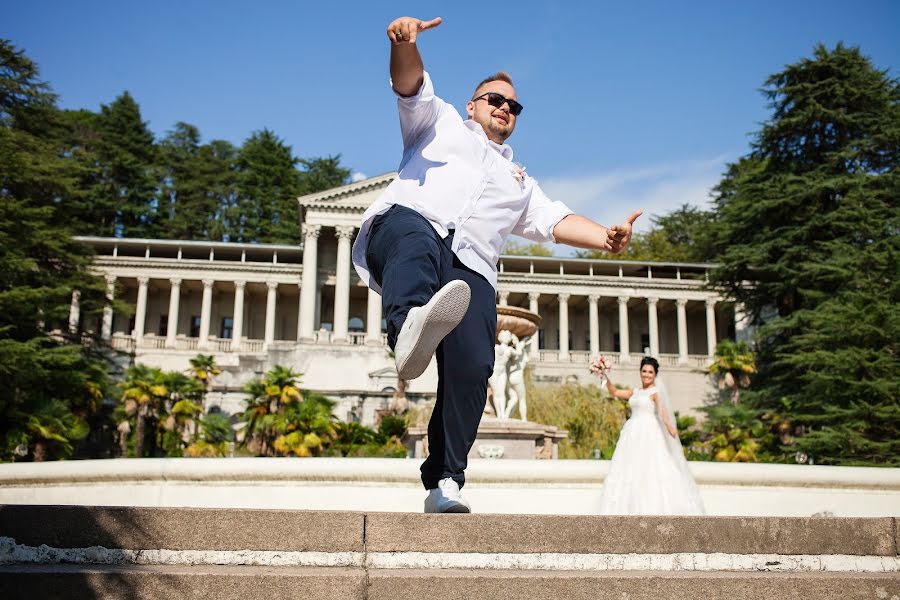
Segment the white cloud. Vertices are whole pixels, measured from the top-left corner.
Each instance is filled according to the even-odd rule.
[[[356,171],[351,174],[350,179],[351,183],[355,183],[364,180],[368,178],[368,176],[362,172]]]
[[[663,215],[686,203],[701,207],[708,207],[710,190],[717,184],[725,170],[726,163],[734,157],[720,156],[712,159],[670,162],[572,177],[552,177],[541,180],[541,185],[550,197],[564,202],[574,210],[602,223],[622,222],[635,209],[642,208],[645,214],[634,224],[637,231],[645,231],[651,227],[650,215]]]

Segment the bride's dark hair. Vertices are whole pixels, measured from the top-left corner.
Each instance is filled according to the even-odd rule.
[[[649,365],[654,368],[655,374],[659,374],[659,363],[655,358],[651,357],[644,357],[640,364],[640,368],[642,369],[644,365]]]

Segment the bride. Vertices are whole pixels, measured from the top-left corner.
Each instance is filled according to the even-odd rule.
[[[628,400],[631,413],[620,434],[607,476],[601,489],[600,514],[615,515],[703,515],[704,510],[697,486],[688,468],[679,439],[674,417],[662,382],[657,379],[659,364],[654,358],[644,357],[640,367],[641,388],[620,390],[616,388],[607,376],[607,389],[614,397]]]

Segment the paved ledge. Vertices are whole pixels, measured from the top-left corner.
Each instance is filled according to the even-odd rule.
[[[407,483],[420,486],[419,460],[404,459],[364,458],[264,458],[170,459],[114,459],[0,464],[0,485],[66,484],[78,482],[174,481],[267,481]],[[739,463],[691,462],[690,467],[700,485],[802,486],[888,490],[900,490],[900,469],[882,468]],[[468,482],[480,484],[543,483],[547,485],[601,483],[609,469],[609,460],[563,460],[553,461],[472,459],[466,473]]]
[[[364,514],[348,512],[255,510],[249,509],[222,510],[189,508],[157,508],[0,505],[0,536],[14,538],[18,543],[33,546],[44,544],[57,548],[82,548],[94,546],[122,549],[216,550],[239,550],[244,549],[289,551],[354,552],[363,551]]]
[[[368,600],[420,600],[424,598],[465,598],[469,600],[495,600],[499,598],[563,598],[567,600],[660,599],[764,598],[768,600],[868,600],[875,599],[892,600],[900,594],[900,578],[892,574],[850,575],[810,573],[795,574],[723,573],[599,573],[534,571],[525,573],[504,571],[484,572],[445,570],[418,571],[414,570],[394,571],[370,571],[369,578]]]
[[[283,567],[177,566],[98,566],[53,565],[28,567],[0,567],[0,598],[9,599],[100,600],[179,598],[199,598],[221,600],[262,600],[304,598],[328,600],[362,600],[366,598],[366,573],[361,569]]]
[[[396,570],[366,571],[362,569],[274,567],[236,567],[222,566],[176,567],[170,566],[82,567],[64,566],[0,567],[0,595],[4,598],[52,598],[60,600],[91,598],[107,600],[154,598],[215,598],[219,600],[269,600],[273,598],[313,598],[329,600],[420,600],[424,598],[464,598],[471,600],[562,598],[569,600],[599,600],[628,598],[632,600],[658,600],[662,598],[765,598],[769,600],[813,599],[818,600],[895,599],[900,593],[900,578],[890,574],[844,574],[822,573],[781,574],[759,573],[679,573],[629,572],[601,573],[537,571]]]
[[[360,552],[631,554],[719,553],[736,554],[898,556],[897,525],[895,518],[645,517],[513,515],[431,515],[404,513],[376,513],[299,511],[0,505],[0,537],[12,538],[17,544],[37,547],[43,545],[60,549],[100,547],[125,550],[260,551],[349,553]]]
[[[369,513],[366,518],[366,549],[371,552],[495,552],[678,553],[685,552],[750,554],[755,553],[788,554],[848,554],[893,556],[897,554],[893,518],[821,518],[741,517],[647,517],[496,515],[433,515],[398,513]]]
[[[37,547],[18,544],[12,538],[0,537],[0,565],[175,565],[179,566],[214,565],[282,567],[362,567],[368,569],[427,569],[592,571],[713,572],[717,571],[756,572],[900,573],[900,557],[892,556],[694,553],[630,553],[626,554],[542,553],[351,552],[301,552],[246,550],[232,551],[145,549],[110,549],[98,546],[83,548],[54,548],[44,545]]]
[[[240,458],[232,459],[128,459],[0,464],[0,504],[41,505],[97,505],[255,509],[287,509],[404,512],[420,512],[424,495],[419,478],[419,460],[400,459],[322,458]],[[691,463],[709,515],[806,517],[827,515],[845,517],[894,517],[900,506],[900,469],[753,464]],[[597,515],[601,488],[609,465],[607,461],[472,460],[465,492],[479,513]]]

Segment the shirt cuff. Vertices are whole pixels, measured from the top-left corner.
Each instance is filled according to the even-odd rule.
[[[555,228],[561,220],[570,215],[575,214],[570,208],[560,202],[555,202],[548,219],[551,224],[549,229],[548,236],[552,241],[554,243],[558,243],[555,237]]]
[[[410,96],[402,96],[394,90],[391,78],[389,81],[393,92],[401,103],[415,103],[430,99],[434,94],[433,85],[430,77],[427,71],[423,71],[423,81],[420,87],[414,95]]]

